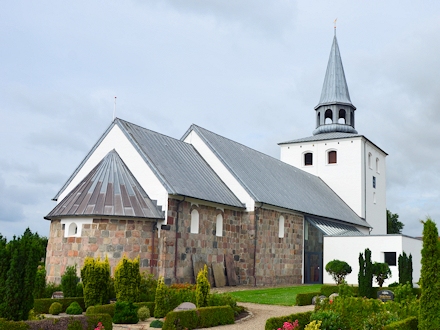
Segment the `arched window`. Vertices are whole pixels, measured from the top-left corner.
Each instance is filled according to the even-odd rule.
[[[328,109],[325,112],[325,124],[329,124],[333,123],[333,114],[332,110]]]
[[[370,152],[368,155],[368,165],[371,170],[372,168],[372,155]]]
[[[285,221],[283,216],[280,216],[279,219],[279,232],[278,234],[279,238],[283,238],[284,236],[284,227],[285,223],[284,223]]]
[[[309,152],[308,152],[304,154],[304,164],[305,166],[309,166],[313,165],[313,153]]]
[[[340,109],[339,111],[339,115],[338,122],[340,124],[346,124],[346,111],[344,109]]]
[[[380,173],[379,166],[379,158],[376,158],[376,172],[379,173]]]
[[[321,115],[319,111],[317,115],[317,120],[316,127],[319,127],[321,122],[320,121],[320,117]]]
[[[78,227],[77,227],[76,223],[72,222],[69,226],[68,232],[68,236],[72,236],[76,235],[78,231]]]
[[[191,225],[190,232],[193,233],[199,233],[199,212],[195,209],[194,208],[191,212]]]
[[[353,128],[355,126],[354,119],[354,112],[351,112],[350,115],[350,124]]]
[[[334,150],[328,152],[328,164],[336,164],[337,162],[337,152]]]
[[[220,237],[223,236],[223,218],[222,214],[218,214],[216,218],[216,236]]]

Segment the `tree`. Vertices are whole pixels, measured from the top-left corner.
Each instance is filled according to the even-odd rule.
[[[110,267],[109,262],[107,256],[104,261],[101,261],[99,257],[95,260],[95,259],[91,257],[87,257],[84,262],[84,266],[81,270],[81,276],[84,287],[84,299],[86,307],[105,304],[107,302],[109,293],[108,292],[110,284]]]
[[[210,284],[208,278],[208,269],[206,264],[205,264],[203,269],[199,271],[198,276],[197,274],[196,291],[196,306],[199,308],[208,306],[208,298],[210,290]]]
[[[398,257],[399,282],[399,283],[404,284],[409,283],[412,288],[413,284],[413,274],[412,255],[407,256],[405,252],[403,252],[403,254]]]
[[[141,278],[139,267],[139,257],[133,260],[127,259],[125,254],[116,267],[115,272],[115,289],[117,301],[126,301],[137,302],[139,298],[139,290]]]
[[[390,278],[392,274],[388,264],[387,263],[383,263],[375,262],[373,265],[373,274],[376,278],[376,282],[378,283],[379,287],[382,287],[386,279]]]
[[[359,262],[358,287],[358,292],[359,296],[363,297],[372,298],[372,292],[373,270],[373,265],[371,261],[371,251],[367,248],[365,251],[365,259],[362,253],[359,254]]]
[[[398,220],[399,216],[398,214],[395,214],[387,210],[387,234],[401,234],[404,224]]]
[[[438,231],[435,223],[428,216],[425,222],[421,222],[424,224],[423,235],[423,242],[421,266],[421,276],[420,280],[421,290],[419,318],[418,328],[422,330],[434,329],[438,328],[440,321],[440,281],[439,277],[440,271],[440,250],[438,238]]]
[[[347,262],[338,260],[337,261],[336,259],[331,261],[326,265],[325,269],[332,277],[335,281],[337,285],[342,284],[345,279],[346,276],[352,272],[352,268],[351,267]]]
[[[66,298],[71,297],[76,297],[78,296],[77,291],[77,285],[79,281],[79,277],[77,275],[77,268],[76,264],[73,266],[67,266],[66,270],[62,276],[61,277],[61,283],[64,297]]]

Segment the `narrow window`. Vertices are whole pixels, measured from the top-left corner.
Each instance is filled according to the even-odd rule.
[[[372,161],[371,158],[372,160],[372,155],[370,152],[368,155],[368,165],[371,170],[372,168]]]
[[[376,158],[376,172],[379,173],[380,173],[379,168],[379,158]]]
[[[332,110],[328,109],[325,112],[325,116],[324,121],[325,119],[325,124],[332,124],[333,122],[333,114]]]
[[[222,214],[218,214],[216,220],[216,236],[221,237],[223,233],[223,218]]]
[[[397,265],[396,260],[396,252],[384,252],[384,262],[388,264],[390,266],[395,266]]]
[[[198,211],[194,209],[191,213],[191,225],[190,232],[193,233],[199,233],[199,213]]]
[[[282,216],[280,216],[279,219],[279,230],[278,237],[280,238],[284,238],[284,225],[285,225],[284,221],[284,217]]]
[[[373,176],[373,182],[372,180],[373,186],[373,188],[376,188],[376,178],[377,177]]]
[[[376,194],[377,193],[373,192],[373,203],[376,204]]]
[[[318,112],[317,117],[317,122],[316,127],[320,126],[320,112]]]
[[[340,124],[346,124],[346,111],[344,109],[340,109],[339,111],[339,115],[338,122]]]
[[[312,153],[309,152],[304,154],[304,164],[305,166],[309,166],[313,165],[313,153]]]
[[[336,164],[337,162],[337,152],[335,151],[329,151],[328,154],[328,164]]]
[[[68,232],[68,236],[73,236],[77,234],[77,230],[78,230],[76,223],[72,222],[69,226]]]
[[[309,230],[308,226],[308,222],[306,220],[304,223],[304,240],[308,240],[308,228]]]

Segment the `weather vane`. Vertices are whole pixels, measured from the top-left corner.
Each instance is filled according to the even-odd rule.
[[[117,97],[115,95],[114,100],[114,106],[113,117],[113,121],[115,119],[116,107],[116,101]]]
[[[333,23],[334,23],[334,32],[336,36],[336,26],[337,18],[336,18]]]

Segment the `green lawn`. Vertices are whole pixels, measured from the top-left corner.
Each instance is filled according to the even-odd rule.
[[[304,285],[291,287],[287,287],[252,290],[234,291],[229,293],[240,302],[248,302],[262,304],[280,305],[287,306],[291,306],[295,304],[296,300],[296,294],[301,293],[315,292],[320,291],[322,284],[318,284],[314,285]]]

